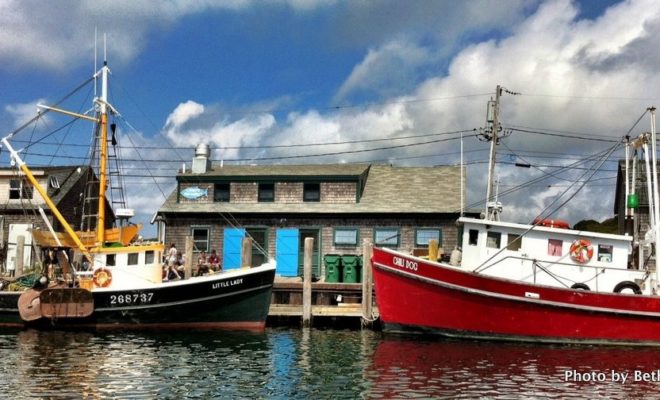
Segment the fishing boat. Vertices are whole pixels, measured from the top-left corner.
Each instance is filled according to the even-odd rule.
[[[109,226],[108,189],[112,183],[108,173],[109,144],[115,144],[114,130],[111,140],[108,134],[108,118],[118,113],[108,100],[109,67],[106,61],[87,83],[100,83],[100,95],[94,98],[92,109],[84,115],[49,106],[40,106],[42,110],[36,120],[47,112],[63,113],[71,118],[91,121],[95,124],[96,148],[93,153],[98,155],[98,197],[95,227],[85,231],[76,231],[64,217],[12,144],[17,129],[1,140],[2,147],[10,153],[12,163],[39,194],[65,232],[55,232],[45,217],[50,232],[32,232],[35,239],[44,249],[52,248],[62,267],[62,276],[53,279],[44,270],[31,287],[21,292],[0,290],[0,326],[51,328],[130,329],[235,329],[263,330],[268,312],[275,272],[274,261],[258,266],[178,280],[165,280],[163,271],[164,245],[157,241],[145,241],[139,235],[139,225]],[[77,253],[88,268],[76,269],[67,257],[71,253]],[[121,209],[112,214],[125,217],[134,215],[131,209]]]
[[[630,161],[630,149],[639,149],[645,156],[650,216],[650,229],[642,238],[627,234],[608,234],[569,229],[567,223],[550,218],[552,211],[527,224],[500,221],[501,204],[487,195],[487,207],[481,218],[459,217],[458,224],[462,233],[461,252],[455,251],[448,262],[440,262],[385,248],[373,247],[372,260],[376,297],[383,329],[387,332],[432,334],[461,338],[557,343],[620,344],[630,345],[647,344],[660,345],[660,319],[659,272],[655,267],[653,252],[658,255],[658,189],[655,138],[655,109],[649,108],[652,130],[633,140],[625,136],[621,141],[626,147],[626,195],[630,206],[626,211],[627,227],[638,199],[635,190],[635,166],[642,163],[635,157]],[[496,118],[492,132],[498,132]],[[491,146],[492,159],[495,137]]]

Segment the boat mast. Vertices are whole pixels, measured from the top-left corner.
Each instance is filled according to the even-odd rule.
[[[99,106],[100,135],[99,142],[100,149],[99,160],[99,188],[97,228],[96,226],[97,241],[100,246],[105,242],[105,226],[106,212],[105,208],[107,185],[107,158],[108,146],[107,142],[108,108],[107,94],[108,86],[108,80],[109,68],[105,59],[103,66],[99,72],[101,77],[101,95],[97,102]]]
[[[660,207],[658,188],[657,165],[656,125],[655,120],[655,107],[650,107],[649,110],[651,114],[651,155],[652,161],[653,194],[652,205],[654,209],[654,219],[652,220],[654,232],[655,266],[656,280],[654,288],[657,294],[658,285],[660,282],[660,270],[658,267],[658,258],[660,254],[660,225],[659,221]]]

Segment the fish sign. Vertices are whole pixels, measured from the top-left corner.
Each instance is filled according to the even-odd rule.
[[[182,190],[181,190],[180,194],[187,199],[192,200],[197,199],[204,196],[208,196],[208,188],[204,189],[203,189],[199,187],[189,187]]]

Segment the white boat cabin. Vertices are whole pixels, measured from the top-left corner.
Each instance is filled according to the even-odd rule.
[[[632,237],[626,236],[582,231],[537,225],[532,230],[532,225],[468,218],[459,218],[463,228],[462,251],[462,268],[504,278],[551,286],[592,290],[603,292],[621,292],[636,291],[635,284],[644,293],[650,293],[651,287],[648,272],[634,269],[630,256],[632,241]]]

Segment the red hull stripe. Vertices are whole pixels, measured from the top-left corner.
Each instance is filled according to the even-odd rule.
[[[487,276],[374,247],[373,259],[376,297],[382,322],[386,331],[429,333],[439,333],[446,336],[541,342],[558,342],[660,345],[660,297],[590,292],[537,285]]]
[[[453,290],[461,291],[480,296],[490,297],[502,299],[536,304],[544,306],[567,308],[574,310],[580,310],[590,312],[598,312],[658,318],[660,319],[660,312],[650,312],[599,307],[582,305],[571,303],[571,304],[554,301],[548,301],[539,299],[503,294],[491,291],[481,290],[453,284],[413,274],[383,265],[375,262],[376,267],[384,269],[392,273],[400,275],[409,279],[418,280],[430,284],[447,288]]]

